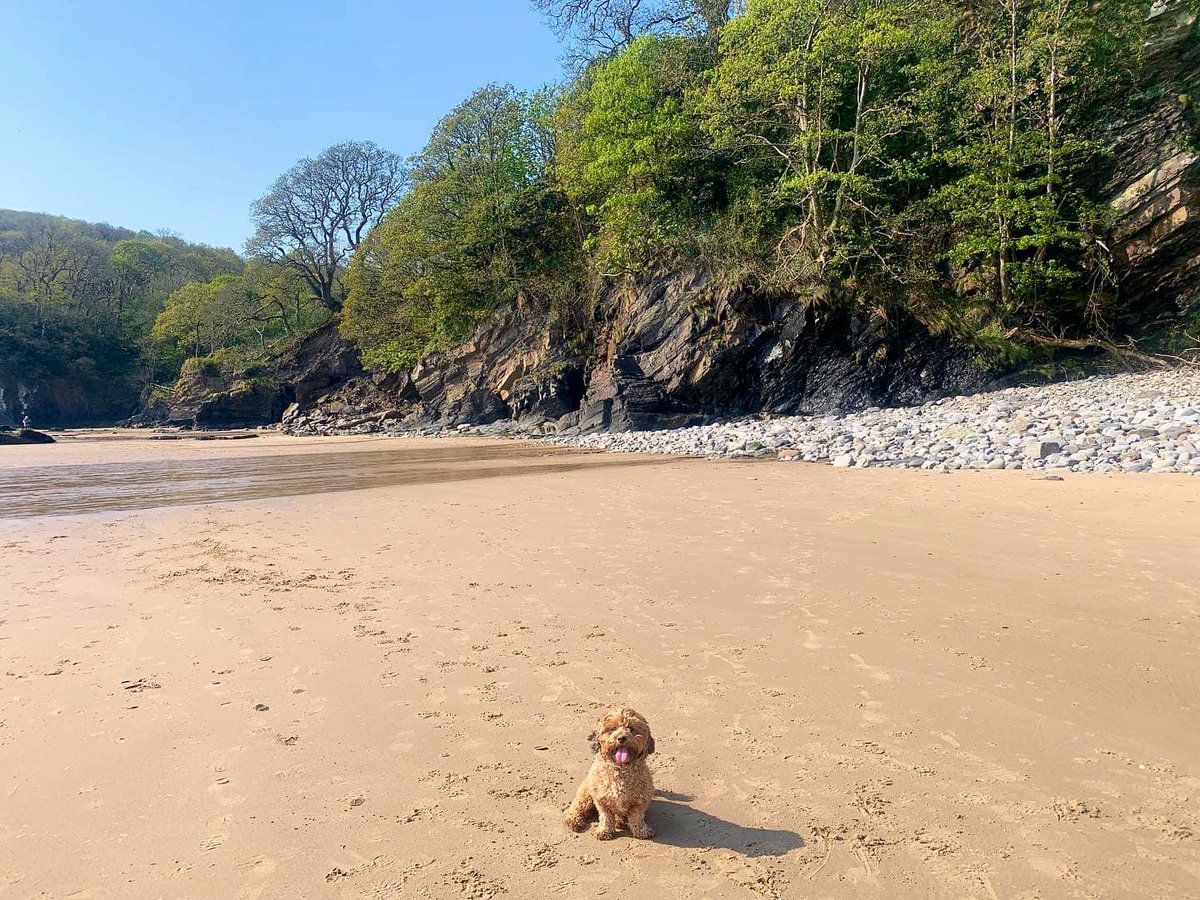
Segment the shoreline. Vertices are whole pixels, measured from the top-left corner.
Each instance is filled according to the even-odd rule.
[[[871,408],[853,413],[818,415],[759,414],[663,430],[580,432],[577,427],[547,420],[501,421],[484,424],[404,425],[340,405],[336,417],[314,409],[284,424],[227,430],[90,428],[56,430],[62,441],[247,441],[276,433],[295,438],[384,438],[406,440],[461,438],[498,438],[591,451],[652,454],[711,459],[763,459],[827,463],[839,468],[904,468],[942,471],[1011,470],[1054,474],[1115,472],[1200,475],[1200,368],[1184,367],[1147,372],[1116,374],[946,398],[911,407]],[[0,457],[1,464],[14,458],[11,449]]]
[[[840,468],[909,468],[945,471],[989,469],[1055,472],[1169,472],[1200,476],[1200,367],[1098,377],[947,398],[913,407],[877,408],[839,415],[760,415],[666,430],[580,433],[578,427],[549,421],[500,422],[484,425],[439,426],[414,429],[416,435],[441,437],[454,433],[470,436],[510,437],[612,452],[656,453],[730,459],[750,458],[829,463]],[[364,422],[345,428],[318,413],[281,428],[294,436],[353,435],[415,436],[413,429]],[[347,413],[361,418],[361,409]]]

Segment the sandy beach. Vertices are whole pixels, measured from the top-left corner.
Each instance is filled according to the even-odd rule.
[[[78,441],[0,451],[0,863],[0,898],[690,898],[1187,898],[1200,892],[1200,478],[1070,474],[1052,481],[1027,472],[929,472],[589,453],[508,442],[268,438],[238,441]],[[605,704],[626,701],[646,714],[656,735],[654,841],[600,841],[564,830],[560,815],[591,760],[586,737]]]

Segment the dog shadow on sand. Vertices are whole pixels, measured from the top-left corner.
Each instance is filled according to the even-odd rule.
[[[717,817],[688,805],[695,799],[691,796],[659,789],[647,815],[647,821],[656,831],[656,842],[683,848],[716,848],[729,850],[749,858],[768,857],[779,857],[804,846],[804,839],[796,832],[785,830],[747,827]]]

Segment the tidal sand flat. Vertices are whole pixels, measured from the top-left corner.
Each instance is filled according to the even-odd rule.
[[[0,898],[714,897],[1181,898],[1200,895],[1200,684],[1195,663],[1200,639],[1200,479],[1066,474],[1057,482],[1014,471],[952,473],[613,454],[482,440],[297,439],[272,436],[246,441],[67,441],[51,447],[5,448],[0,476]],[[647,715],[656,736],[654,841],[600,841],[564,830],[560,816],[590,761],[587,735],[604,704],[626,701]]]

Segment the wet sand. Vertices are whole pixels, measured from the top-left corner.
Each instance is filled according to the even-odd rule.
[[[108,453],[104,462],[91,461],[86,439],[66,444],[56,458],[43,454],[36,464],[0,466],[0,517],[19,518],[145,509],[337,492],[406,484],[426,484],[619,465],[656,465],[663,461],[652,457],[630,460],[596,452],[573,451],[557,447],[472,440],[453,441],[318,439],[261,442],[255,446],[206,453],[206,443],[184,439],[178,451],[127,443]]]
[[[0,459],[0,645],[0,897],[624,897],[1197,897],[1200,887],[1200,478],[1070,475],[1058,483],[1009,472],[942,474],[571,453],[508,443],[270,438],[224,442],[119,440],[3,449]],[[590,761],[586,736],[602,704],[629,700],[650,718],[659,748],[651,762],[662,794],[647,815],[659,839],[604,842],[563,831],[559,816]]]

